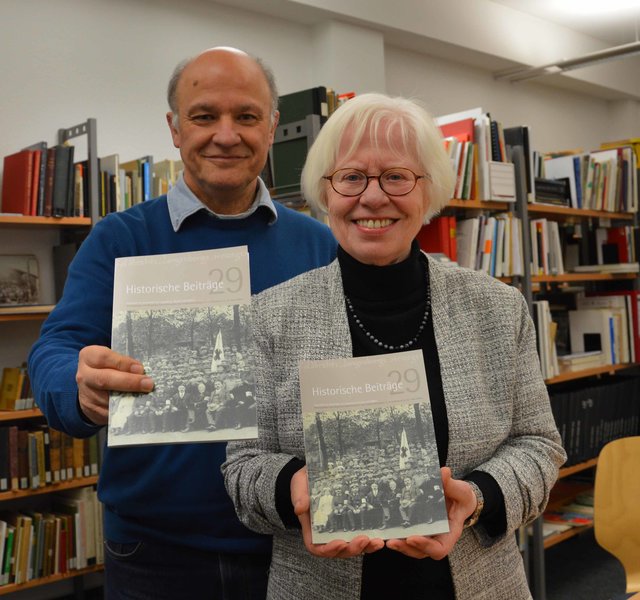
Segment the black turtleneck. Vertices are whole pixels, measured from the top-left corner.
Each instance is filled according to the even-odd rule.
[[[414,338],[422,320],[426,303],[428,282],[428,265],[426,257],[421,253],[417,242],[413,242],[409,258],[395,264],[381,267],[360,263],[339,247],[338,254],[345,295],[349,298],[358,317],[366,329],[380,341],[395,346],[405,343]],[[388,599],[394,597],[419,598],[428,590],[428,598],[436,600],[454,600],[455,596],[448,560],[414,559],[385,547],[377,553],[364,555],[361,594],[362,600]],[[438,356],[430,309],[427,324],[416,342],[409,349],[421,349],[423,353],[440,465],[445,466],[448,448],[448,424]],[[354,357],[388,353],[389,351],[372,342],[355,321],[351,312],[347,310]]]

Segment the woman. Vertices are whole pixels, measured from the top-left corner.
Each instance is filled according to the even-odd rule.
[[[367,93],[347,102],[329,118],[311,149],[301,178],[305,198],[326,210],[331,227],[340,245],[337,260],[327,267],[312,271],[257,295],[253,306],[256,347],[259,440],[229,445],[223,472],[239,517],[249,528],[274,535],[268,598],[282,600],[402,598],[519,600],[531,598],[514,532],[541,514],[565,456],[551,412],[536,353],[534,329],[524,299],[516,289],[473,271],[441,265],[420,252],[415,238],[424,221],[442,209],[450,197],[454,177],[438,130],[427,112],[411,100]],[[359,536],[349,542],[335,540],[322,546],[312,544],[299,392],[298,361],[371,355],[419,348],[423,352],[440,462],[451,532],[430,537],[413,536],[385,541]]]

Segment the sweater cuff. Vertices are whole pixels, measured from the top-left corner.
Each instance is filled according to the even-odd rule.
[[[506,510],[503,493],[500,487],[494,478],[486,472],[478,471],[473,471],[463,479],[471,481],[479,487],[483,495],[484,501],[484,507],[479,520],[487,533],[492,537],[498,537],[506,533],[507,525]]]
[[[292,458],[281,470],[276,480],[275,491],[275,503],[278,514],[284,525],[288,529],[301,529],[301,525],[297,515],[295,514],[291,498],[291,481],[294,474],[305,466],[305,461],[297,458]]]

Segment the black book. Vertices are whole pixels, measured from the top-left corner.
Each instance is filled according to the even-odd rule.
[[[73,201],[68,199],[72,192],[73,186],[71,185],[72,177],[71,173],[73,166],[73,146],[57,145],[55,152],[55,164],[53,180],[52,199],[52,216],[61,217],[73,215],[72,207],[70,214],[68,211]]]

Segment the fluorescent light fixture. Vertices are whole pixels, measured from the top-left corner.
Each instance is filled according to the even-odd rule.
[[[516,67],[503,70],[493,73],[496,79],[502,79],[514,82],[522,81],[547,75],[560,73],[598,64],[612,60],[629,57],[640,54],[640,41],[636,41],[630,43],[590,53],[583,56],[571,59],[564,59],[538,67]]]

